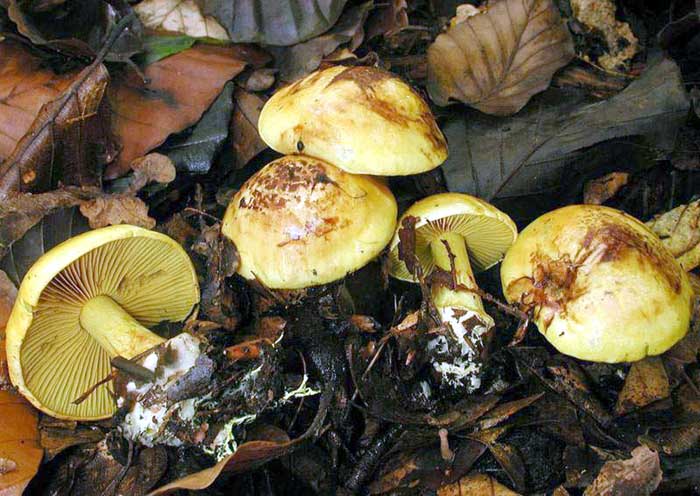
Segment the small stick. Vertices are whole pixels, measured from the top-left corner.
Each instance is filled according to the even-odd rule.
[[[85,401],[96,389],[102,385],[107,383],[115,379],[117,375],[117,371],[112,371],[112,372],[92,386],[75,400],[73,402],[74,405],[78,405]]]
[[[154,382],[156,377],[154,372],[132,361],[120,356],[116,356],[110,360],[112,366],[122,372],[143,382]]]

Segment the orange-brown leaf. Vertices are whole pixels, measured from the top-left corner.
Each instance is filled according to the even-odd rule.
[[[464,477],[455,483],[446,485],[438,489],[437,496],[457,496],[473,494],[473,495],[492,496],[517,496],[518,494],[486,474],[472,474]]]
[[[226,82],[240,73],[246,66],[249,60],[261,60],[261,55],[253,49],[245,46],[226,47],[206,45],[198,45],[177,54],[158,61],[148,66],[145,71],[148,85],[132,70],[115,80],[108,93],[113,114],[112,129],[121,142],[121,151],[116,161],[107,168],[106,177],[113,178],[126,173],[132,160],[142,156],[165,141],[170,134],[178,132],[196,123],[219,94]]]
[[[52,189],[59,179],[64,184],[99,186],[98,161],[99,146],[108,147],[109,143],[104,124],[105,113],[101,104],[109,78],[106,68],[102,64],[94,63],[78,72],[65,76],[57,76],[39,67],[40,60],[15,43],[6,41],[0,44],[0,133],[3,137],[0,146],[0,157],[5,159],[0,166],[0,199],[16,191],[44,191]]]
[[[499,0],[490,4],[487,9],[458,23],[439,36],[428,50],[428,76],[427,87],[431,97],[438,105],[447,105],[452,99],[464,102],[486,113],[498,115],[510,115],[521,109],[533,95],[547,88],[555,71],[570,61],[574,55],[573,41],[552,0]]]

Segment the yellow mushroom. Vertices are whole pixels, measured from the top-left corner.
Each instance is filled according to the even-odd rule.
[[[130,225],[118,225],[90,231],[65,241],[40,257],[23,278],[6,330],[6,345],[8,366],[12,382],[23,395],[41,411],[58,418],[74,420],[96,420],[109,417],[116,411],[108,384],[100,386],[78,406],[72,402],[111,372],[110,357],[121,356],[129,359],[164,341],[147,328],[164,321],[180,321],[192,314],[199,300],[199,288],[193,265],[181,246],[165,235]]]
[[[414,252],[426,278],[437,268],[452,274],[452,256],[458,288],[454,290],[444,284],[433,284],[431,288],[432,299],[443,321],[461,346],[461,358],[450,363],[436,362],[435,367],[449,381],[461,381],[467,377],[472,389],[478,387],[478,374],[480,366],[476,360],[476,351],[472,345],[478,345],[487,331],[493,327],[493,319],[485,312],[480,296],[469,289],[478,288],[472,272],[487,269],[499,262],[517,236],[517,227],[507,215],[486,202],[466,194],[446,193],[431,196],[418,201],[405,212],[390,246],[390,274],[398,279],[416,282],[403,261],[399,260],[400,231],[403,220],[409,217],[415,217],[416,244]],[[444,346],[444,342],[436,342],[430,346]],[[445,341],[445,336],[438,336],[437,340]]]
[[[507,254],[501,267],[502,284],[508,301],[520,304],[526,310],[531,311],[539,330],[551,344],[561,352],[585,360],[613,363],[638,360],[648,356],[663,353],[684,336],[688,330],[693,294],[687,275],[657,237],[637,219],[611,208],[591,205],[572,205],[548,213],[535,220],[525,229]]]
[[[321,160],[301,155],[289,155],[271,162],[250,178],[236,194],[227,209],[222,226],[222,233],[233,241],[240,255],[239,273],[246,279],[256,279],[269,288],[280,289],[298,289],[325,284],[337,280],[362,267],[381,253],[390,240],[396,224],[397,206],[393,195],[385,185],[371,177],[349,174]]]
[[[261,113],[258,126],[261,137],[272,149],[284,154],[301,153],[319,158],[351,173],[387,176],[416,174],[433,169],[441,164],[447,158],[447,144],[426,102],[407,84],[397,76],[378,68],[337,66],[315,72],[275,93],[266,103]]]

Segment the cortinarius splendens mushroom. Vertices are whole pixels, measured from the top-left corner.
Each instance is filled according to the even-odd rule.
[[[447,157],[446,142],[427,104],[412,88],[396,75],[375,67],[351,67],[337,66],[315,72],[275,93],[266,103],[261,113],[258,126],[261,138],[274,150],[286,154],[301,153],[321,159],[351,173],[389,176],[417,174],[438,167]]]
[[[461,355],[453,360],[434,362],[435,369],[442,374],[443,378],[454,385],[464,384],[471,390],[478,388],[480,365],[476,355],[484,334],[494,325],[493,320],[485,311],[480,296],[469,289],[477,288],[473,273],[487,269],[500,261],[517,236],[516,226],[506,214],[480,199],[464,194],[446,193],[431,196],[417,202],[406,211],[399,222],[399,227],[391,244],[390,261],[390,274],[398,279],[415,282],[416,278],[399,258],[400,232],[405,219],[415,218],[415,254],[423,274],[427,277],[437,268],[452,276],[451,256],[453,258],[457,288],[452,289],[443,283],[434,283],[431,288],[432,298],[443,322],[459,342]],[[438,349],[447,347],[447,338],[440,333],[429,345]]]
[[[162,338],[146,328],[164,321],[180,321],[192,314],[199,300],[197,277],[189,257],[179,244],[165,235],[130,225],[118,225],[87,232],[58,245],[38,259],[23,279],[6,330],[8,366],[12,382],[25,397],[40,410],[55,417],[74,420],[94,420],[106,418],[113,414],[115,407],[109,384],[101,385],[80,404],[73,404],[76,399],[111,372],[110,358],[120,356],[129,359],[162,342]]]
[[[657,237],[637,219],[611,208],[589,205],[572,205],[545,214],[529,225],[506,255],[501,268],[502,285],[507,299],[532,312],[539,330],[551,344],[563,353],[585,360],[613,363],[638,360],[650,355],[663,353],[684,336],[688,330],[693,294],[687,275]]]
[[[236,244],[240,257],[239,273],[247,279],[256,279],[269,288],[278,289],[297,289],[320,285],[335,281],[360,268],[379,255],[391,239],[396,222],[397,206],[393,195],[385,185],[371,177],[349,174],[321,160],[301,155],[289,155],[271,162],[248,180],[233,198],[224,217],[222,232]]]

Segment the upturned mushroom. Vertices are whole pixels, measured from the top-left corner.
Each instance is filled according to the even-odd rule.
[[[275,93],[266,103],[261,113],[258,126],[261,137],[272,149],[284,154],[301,153],[321,159],[350,173],[387,176],[416,174],[433,169],[441,164],[447,157],[446,141],[427,104],[418,93],[395,74],[373,67],[351,67],[338,66],[315,72]]]
[[[399,222],[399,227],[391,243],[390,260],[390,274],[394,277],[406,281],[417,282],[416,277],[398,256],[401,242],[400,234],[404,221],[411,218],[415,219],[415,261],[420,267],[422,273],[428,279],[437,268],[450,277],[454,274],[456,285],[453,290],[451,284],[435,283],[431,285],[431,296],[443,322],[459,345],[457,356],[452,359],[434,361],[434,367],[449,384],[464,385],[471,391],[480,386],[479,374],[481,366],[477,356],[483,337],[494,325],[493,319],[485,312],[481,298],[474,290],[478,288],[473,273],[486,270],[500,261],[517,236],[517,227],[507,215],[486,202],[466,194],[446,193],[431,196],[417,202],[406,211]],[[441,356],[446,356],[449,340],[444,334],[440,334],[428,344]]]
[[[562,353],[585,360],[610,363],[632,361],[663,353],[683,337],[688,329],[692,306],[693,293],[687,276],[672,255],[646,226],[631,216],[610,208],[591,205],[572,205],[545,214],[528,226],[507,254],[501,267],[502,286],[508,300],[531,312],[541,334]]]
[[[289,155],[271,162],[250,178],[237,193],[229,205],[222,224],[222,233],[234,242],[240,255],[239,273],[248,280],[256,279],[269,289],[301,289],[333,282],[362,267],[381,253],[390,240],[396,223],[397,205],[392,193],[384,184],[370,177],[349,174],[321,160],[301,155]]]
[[[199,288],[193,265],[185,251],[173,240],[162,234],[130,225],[118,225],[90,231],[65,241],[40,257],[24,277],[6,329],[7,360],[11,381],[24,396],[41,411],[58,418],[74,420],[96,420],[110,417],[116,409],[108,384],[101,385],[80,404],[73,404],[76,399],[111,372],[110,359],[119,356],[129,359],[164,341],[147,328],[164,321],[182,321],[193,313],[199,301]]]

